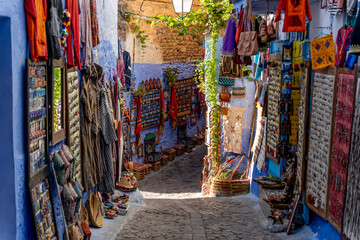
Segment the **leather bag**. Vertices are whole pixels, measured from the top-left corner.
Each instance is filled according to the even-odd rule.
[[[219,100],[222,102],[228,102],[226,103],[230,102],[231,99],[231,95],[229,91],[228,90],[228,86],[224,86],[222,87],[222,91],[219,95]]]
[[[246,31],[242,32],[240,36],[237,48],[238,50],[238,55],[243,56],[250,56],[258,54],[258,46],[257,35],[258,35],[256,31],[251,31],[250,28],[250,20],[252,13],[252,9],[251,0],[247,0],[247,4],[246,23]]]

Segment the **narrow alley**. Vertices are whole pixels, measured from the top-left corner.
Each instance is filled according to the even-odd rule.
[[[196,148],[196,150],[177,159],[171,164],[141,181],[138,184],[140,190],[144,197],[146,206],[140,208],[136,211],[135,215],[130,218],[119,234],[116,240],[144,239],[181,239],[188,240],[192,239],[196,240],[209,239],[224,239],[229,240],[233,239],[270,240],[280,239],[309,240],[314,239],[311,232],[302,231],[287,237],[285,233],[273,234],[269,233],[265,228],[267,220],[261,211],[256,200],[247,195],[232,197],[221,197],[215,198],[201,195],[200,178],[202,170],[203,158],[206,153],[206,146],[202,145]]]

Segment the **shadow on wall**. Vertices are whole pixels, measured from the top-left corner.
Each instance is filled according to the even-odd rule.
[[[13,95],[12,86],[12,68],[11,29],[11,22],[9,17],[0,17],[0,44],[3,48],[0,57],[0,74],[2,78],[0,90],[0,131],[2,135],[0,139],[0,154],[1,158],[0,183],[1,181],[0,190],[4,195],[0,199],[0,212],[2,213],[0,217],[0,239],[13,239],[16,235],[16,217],[15,184],[15,179],[13,147],[13,131],[12,112],[13,103],[12,99]]]

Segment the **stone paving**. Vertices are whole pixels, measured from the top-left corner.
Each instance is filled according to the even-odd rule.
[[[283,239],[316,239],[309,229],[303,229],[296,233],[288,236],[284,233],[271,233],[266,230],[267,222],[259,207],[257,200],[250,195],[232,197],[216,198],[202,196],[200,192],[200,180],[203,158],[206,153],[206,146],[199,146],[192,153],[184,155],[160,170],[159,172],[149,175],[143,180],[139,182],[139,188],[145,198],[146,207],[139,207],[133,215],[127,222],[117,236],[115,240],[148,239],[182,239],[186,240],[219,239],[248,239],[252,240]]]

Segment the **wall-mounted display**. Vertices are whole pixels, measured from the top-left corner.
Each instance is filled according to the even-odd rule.
[[[138,158],[142,158],[143,156],[143,144],[140,144],[138,148],[137,149],[137,156]]]
[[[268,99],[267,114],[268,112],[267,121],[267,127],[266,150],[266,156],[275,162],[279,162],[276,152],[276,147],[279,142],[280,138],[280,116],[278,108],[281,97],[281,62],[273,62],[269,68],[269,75],[270,75],[268,87]]]
[[[336,67],[330,65],[330,67],[320,70],[315,71],[313,79],[311,111],[310,131],[309,135],[308,154],[306,188],[306,205],[312,210],[325,219],[326,219],[327,203],[328,176],[330,153],[330,147],[332,131],[333,107],[334,89],[336,85]]]
[[[346,188],[348,161],[349,159],[351,139],[351,130],[353,115],[354,97],[356,84],[356,71],[340,68],[339,71],[337,83],[335,113],[333,127],[334,128],[333,132],[332,141],[329,176],[330,180],[329,185],[329,189],[328,220],[340,233],[342,229],[343,212]],[[357,69],[356,64],[354,69]]]
[[[164,99],[167,100],[170,98],[170,94],[169,89],[165,89],[164,91],[163,89]]]
[[[136,135],[136,125],[135,124],[131,124],[130,127],[130,137],[135,137]]]
[[[131,108],[130,113],[130,122],[132,122],[136,121],[136,108]]]
[[[27,60],[27,116],[27,156],[30,185],[37,183],[42,179],[48,175],[48,163],[46,159],[48,152],[48,142],[47,137],[48,130],[47,126],[48,122],[47,113],[47,78],[47,67],[46,62],[34,62],[30,60]],[[31,179],[36,178],[35,183]]]
[[[242,140],[243,120],[244,116],[245,108],[237,107],[229,107],[228,115],[223,117],[224,135],[224,148],[225,152],[242,153]]]
[[[146,96],[142,97],[141,111],[142,129],[146,129],[159,126],[160,120],[160,79],[156,80],[157,79],[149,79],[151,80],[146,80],[146,87],[147,91]]]
[[[192,87],[194,83],[192,78],[188,78],[190,79],[184,79],[178,80],[175,82],[176,90],[176,97],[178,105],[178,111],[177,116],[179,117],[189,115],[191,114],[192,101],[191,96],[192,98],[192,91],[193,93]]]
[[[66,133],[67,144],[74,155],[77,160],[74,169],[74,175],[81,183],[82,176],[81,171],[82,167],[81,163],[80,134],[80,117],[79,82],[79,78],[78,69],[75,67],[67,70],[67,80],[66,84],[67,92],[67,97],[66,101],[68,105],[67,112],[67,135]]]
[[[54,59],[51,62],[51,67],[49,72],[50,86],[49,84],[50,102],[50,124],[49,128],[51,136],[51,144],[54,145],[66,138],[66,108],[68,107],[65,103],[66,96],[67,90],[65,86],[67,80],[66,71],[66,62],[65,58],[58,59],[60,60]]]

